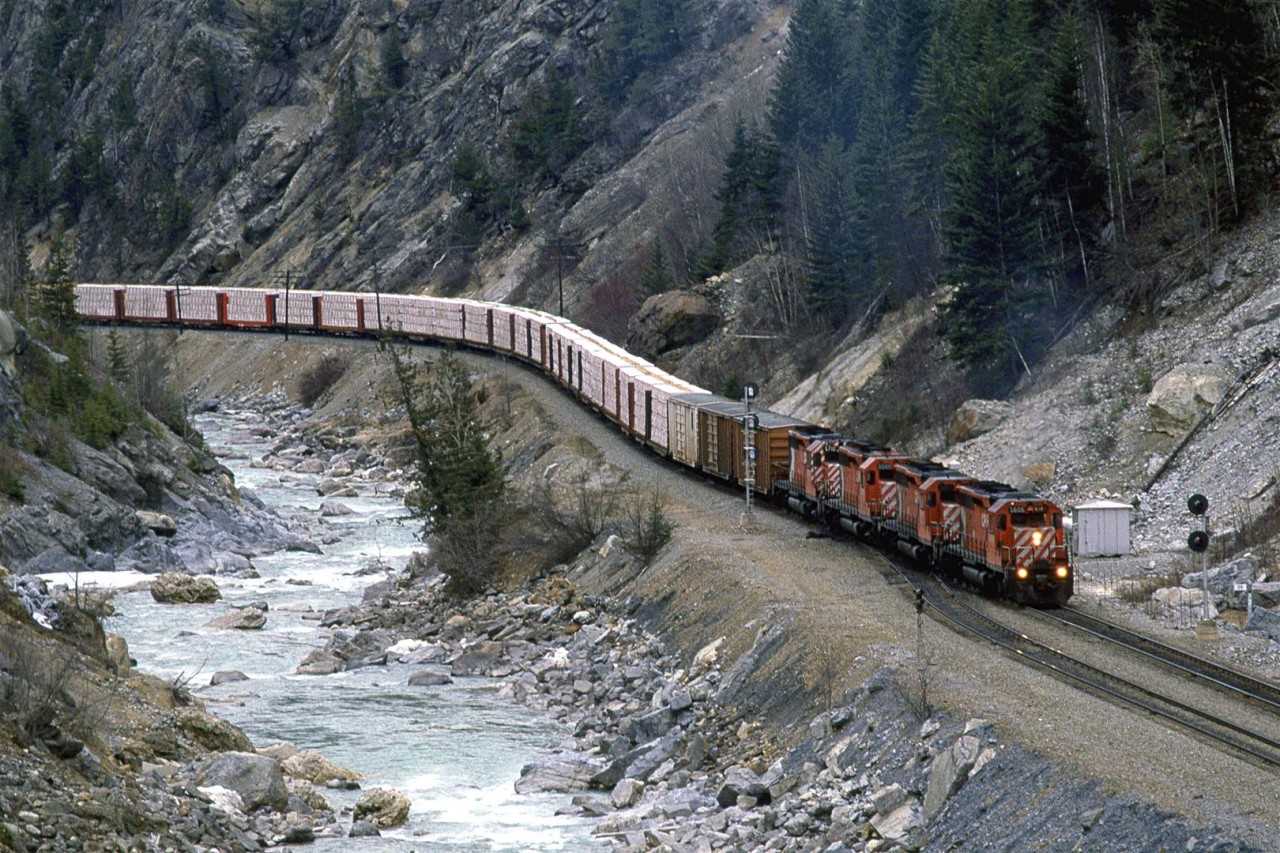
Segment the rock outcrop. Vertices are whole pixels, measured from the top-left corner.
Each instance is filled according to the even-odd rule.
[[[707,337],[718,325],[719,315],[714,305],[706,297],[686,291],[670,291],[649,297],[629,323],[627,345],[629,351],[648,357],[654,357],[673,349],[695,343]]]

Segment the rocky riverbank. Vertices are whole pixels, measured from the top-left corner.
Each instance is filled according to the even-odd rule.
[[[575,791],[574,807],[599,819],[595,832],[602,842],[629,849],[882,850],[962,849],[994,841],[1000,849],[1127,849],[1131,845],[1177,849],[1252,849],[1157,811],[1130,797],[1116,797],[1076,780],[1044,759],[1000,740],[989,722],[924,711],[902,687],[904,672],[885,671],[860,687],[853,700],[815,717],[797,744],[782,747],[753,718],[726,703],[745,674],[726,662],[713,642],[685,662],[633,618],[640,601],[607,599],[584,593],[569,579],[593,572],[628,573],[630,557],[612,537],[562,571],[521,591],[464,601],[443,594],[443,580],[417,562],[395,581],[371,591],[362,604],[325,615],[335,632],[321,657],[331,669],[386,665],[408,684],[427,691],[443,680],[479,676],[501,678],[503,696],[551,712],[572,727],[573,735],[528,765],[514,784],[518,792]]]

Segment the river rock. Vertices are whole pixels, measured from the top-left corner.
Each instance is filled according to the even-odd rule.
[[[946,439],[948,445],[958,444],[989,432],[1005,421],[1014,411],[1013,406],[1007,402],[979,399],[972,399],[963,403],[954,413],[948,426]]]
[[[166,572],[159,575],[151,582],[150,591],[153,599],[159,603],[168,604],[212,603],[220,600],[221,594],[215,582],[208,577],[196,577],[178,572]]]
[[[1155,430],[1179,438],[1185,435],[1221,400],[1232,380],[1231,375],[1221,367],[1211,364],[1182,364],[1163,376],[1155,384],[1146,402],[1149,417]]]
[[[592,779],[606,766],[601,762],[585,755],[574,753],[558,753],[526,765],[522,769],[519,779],[515,783],[515,792],[522,794],[544,792],[571,792],[588,789]]]
[[[761,777],[749,768],[739,765],[735,765],[727,770],[723,781],[716,795],[716,801],[723,809],[736,805],[741,795],[753,798],[757,804],[766,805],[771,803],[771,792]]]
[[[213,673],[210,680],[210,686],[217,686],[222,684],[238,682],[248,680],[248,676],[243,672],[236,670],[220,670]]]
[[[407,821],[411,803],[405,795],[395,789],[387,787],[376,787],[367,791],[355,805],[353,814],[354,820],[369,819],[378,829],[386,829],[402,825]]]
[[[243,731],[227,721],[196,708],[187,708],[180,712],[175,721],[175,727],[180,730],[205,749],[215,752],[253,752],[253,745]]]
[[[1170,587],[1165,587],[1154,590],[1151,596],[1153,600],[1171,607],[1198,607],[1204,602],[1204,595],[1202,590],[1198,588]]]
[[[498,665],[503,655],[503,645],[497,642],[487,641],[470,648],[452,662],[452,675],[461,677],[490,675]]]
[[[339,502],[331,500],[326,500],[321,503],[320,512],[320,516],[325,518],[350,516],[355,514],[355,510]]]
[[[288,804],[288,792],[279,763],[270,758],[247,752],[228,752],[213,756],[200,766],[196,778],[199,785],[218,785],[236,792],[243,801],[246,812],[251,812],[265,806],[282,812]]]
[[[108,658],[108,662],[118,677],[127,678],[131,675],[133,662],[129,652],[126,639],[121,636],[109,633],[106,637],[106,646]]]
[[[381,835],[376,825],[372,822],[368,820],[360,819],[353,822],[347,837],[353,838],[380,837]]]
[[[644,783],[637,779],[624,778],[615,785],[611,793],[611,798],[615,807],[619,809],[629,808],[637,803],[643,794],[645,787]]]
[[[346,660],[331,652],[321,649],[313,649],[304,658],[296,670],[296,674],[325,675],[343,671],[346,667]]]
[[[308,781],[316,785],[324,785],[335,779],[347,782],[355,782],[363,778],[360,773],[337,765],[313,749],[306,749],[281,761],[281,769],[290,776]]]
[[[205,627],[217,629],[256,630],[263,628],[267,620],[266,612],[255,607],[245,607],[217,617],[206,623]]]
[[[409,686],[437,686],[450,684],[454,683],[452,678],[447,674],[429,670],[424,670],[411,674],[407,682]]]

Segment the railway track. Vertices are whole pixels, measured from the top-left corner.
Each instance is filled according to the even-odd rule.
[[[881,555],[882,560],[916,593],[938,620],[948,624],[961,633],[976,636],[1005,649],[1022,662],[1046,670],[1059,679],[1106,700],[1139,710],[1175,725],[1262,768],[1280,771],[1280,725],[1265,731],[1227,719],[1201,703],[1182,701],[1100,668],[1011,627],[986,614],[966,600],[971,593],[958,594],[940,579],[904,569],[895,561]],[[1273,712],[1280,709],[1280,689],[1175,649],[1161,658],[1155,640],[1144,646],[1137,638],[1124,646],[1147,657],[1160,657],[1161,662],[1184,674],[1195,671],[1201,661],[1205,674],[1196,674],[1220,694],[1225,690],[1235,699],[1245,696]],[[1111,643],[1122,642],[1107,636],[1106,631],[1095,623],[1093,635]],[[1081,614],[1080,623],[1093,618]],[[1072,610],[1065,622],[1080,612]],[[1112,625],[1117,634],[1124,630]]]
[[[1086,613],[1077,608],[1068,606],[1057,610],[1036,611],[1038,617],[1070,626],[1094,637],[1117,644],[1135,653],[1155,661],[1172,671],[1205,683],[1232,696],[1280,714],[1280,686],[1254,677]]]

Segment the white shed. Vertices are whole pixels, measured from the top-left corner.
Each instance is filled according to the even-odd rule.
[[[1130,554],[1130,519],[1133,508],[1130,504],[1106,500],[1096,500],[1073,507],[1072,520],[1075,553],[1079,556],[1120,556]]]

